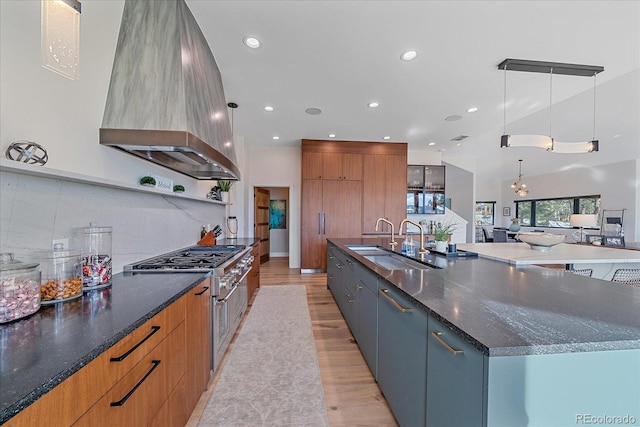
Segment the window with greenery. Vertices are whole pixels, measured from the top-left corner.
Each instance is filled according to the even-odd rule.
[[[476,226],[490,226],[495,224],[495,201],[477,201],[475,208],[475,222]]]
[[[516,207],[516,215],[519,219],[522,226],[531,226],[555,228],[570,228],[570,214],[584,213],[588,214],[599,213],[600,209],[600,195],[585,196],[521,201],[515,201]]]

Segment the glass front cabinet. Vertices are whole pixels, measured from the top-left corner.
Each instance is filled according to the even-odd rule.
[[[445,214],[445,166],[437,165],[408,165],[407,170],[407,214]]]

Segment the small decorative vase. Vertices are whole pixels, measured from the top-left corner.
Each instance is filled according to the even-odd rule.
[[[222,202],[227,203],[229,203],[229,192],[221,191],[221,198]]]
[[[509,231],[516,232],[517,232],[521,229],[521,225],[516,221],[514,221],[509,227]]]
[[[448,242],[446,241],[437,241],[435,242],[436,246],[435,248],[437,252],[439,252],[446,253],[447,251]]]

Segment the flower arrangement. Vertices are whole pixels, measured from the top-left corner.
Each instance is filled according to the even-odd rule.
[[[176,192],[183,192],[185,191],[185,187],[182,185],[178,184],[173,186],[173,191]]]
[[[451,234],[455,231],[457,224],[445,224],[437,223],[434,228],[433,234],[435,241],[448,241]]]

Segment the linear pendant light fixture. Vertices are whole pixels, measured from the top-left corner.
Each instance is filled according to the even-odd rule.
[[[501,148],[514,147],[533,147],[542,148],[550,152],[559,153],[585,153],[599,151],[599,141],[595,139],[595,111],[596,75],[605,69],[601,66],[596,66],[550,62],[514,59],[506,59],[498,65],[498,69],[505,70],[504,85],[504,130],[501,139]],[[593,137],[591,141],[579,142],[566,142],[556,141],[551,135],[552,82],[553,74],[557,74],[588,77],[593,77],[594,81],[593,126]],[[507,86],[507,70],[550,74],[550,102],[549,106],[550,116],[549,135],[507,135],[506,130]]]

